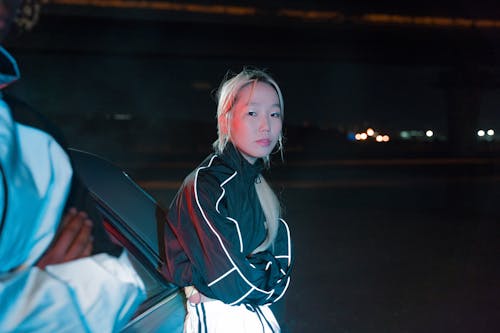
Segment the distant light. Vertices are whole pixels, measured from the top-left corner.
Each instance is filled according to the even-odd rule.
[[[367,135],[371,137],[372,136],[373,136],[375,132],[374,131],[372,128],[368,128],[366,131]]]
[[[191,83],[191,85],[195,90],[204,91],[212,89],[212,86],[210,82],[199,80],[201,81],[195,81]]]
[[[366,140],[368,136],[367,133],[361,133],[360,136],[361,140]]]
[[[485,131],[483,130],[479,130],[478,129],[477,134],[479,137],[483,137],[485,135]]]
[[[381,135],[377,135],[376,138],[377,143],[378,142],[382,142],[383,140],[383,136]]]
[[[432,130],[427,130],[426,133],[427,138],[428,137],[432,137],[434,134]]]
[[[361,141],[361,134],[360,133],[356,133],[355,135],[355,139],[359,141],[360,139]]]
[[[425,134],[425,132],[420,130],[411,130],[410,133],[411,136],[416,137],[423,137]]]
[[[401,138],[405,139],[409,139],[411,136],[409,132],[407,131],[401,131],[400,134]]]
[[[492,129],[490,129],[487,131],[487,135],[489,136],[493,136],[495,133],[496,132]]]
[[[383,135],[382,140],[384,141],[382,142],[386,142],[390,141],[390,137],[387,135]]]
[[[113,114],[113,119],[116,120],[122,121],[125,120],[130,120],[132,119],[132,115],[130,114],[124,114],[116,113],[118,114]]]

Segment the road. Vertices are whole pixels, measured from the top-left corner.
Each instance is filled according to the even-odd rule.
[[[289,332],[497,332],[500,327],[498,316],[500,305],[500,267],[498,263],[500,252],[500,211],[498,207],[500,175],[496,159],[459,159],[329,160],[296,160],[272,169],[268,177],[274,185],[283,203],[284,214],[292,229],[296,253],[296,264],[292,282],[285,301],[284,327]],[[181,178],[195,162],[191,161],[151,165],[146,169],[136,168],[132,173],[144,187],[166,206],[170,201]]]

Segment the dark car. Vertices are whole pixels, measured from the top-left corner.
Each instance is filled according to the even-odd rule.
[[[134,316],[122,331],[127,332],[182,332],[185,313],[185,299],[184,294],[180,288],[165,280],[159,270],[164,264],[164,245],[163,236],[165,221],[165,210],[147,193],[141,188],[123,171],[109,162],[97,156],[86,152],[75,150],[69,150],[76,173],[88,191],[101,216],[104,229],[112,240],[127,250],[134,269],[141,278],[145,286],[147,298],[139,307]]]

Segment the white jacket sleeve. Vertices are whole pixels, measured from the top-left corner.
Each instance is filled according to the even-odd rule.
[[[125,252],[120,258],[116,258],[102,254],[58,265],[48,266],[45,271],[33,267],[23,271],[3,275],[0,279],[0,332],[116,332],[128,322],[145,295],[143,284],[133,269]]]

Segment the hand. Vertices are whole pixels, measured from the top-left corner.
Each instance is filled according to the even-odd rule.
[[[63,217],[62,222],[62,226],[60,232],[51,245],[35,266],[44,269],[47,265],[58,264],[88,256],[91,254],[93,246],[93,239],[91,232],[93,223],[88,217],[86,213],[82,211],[78,212],[75,208],[71,208]]]

